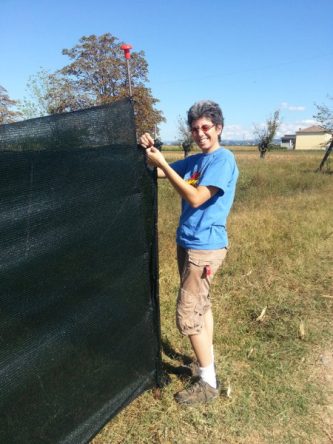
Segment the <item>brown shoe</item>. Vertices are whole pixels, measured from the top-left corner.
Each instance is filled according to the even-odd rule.
[[[208,403],[219,396],[219,390],[212,387],[201,379],[199,380],[190,386],[190,387],[179,392],[174,395],[175,400],[180,404]]]

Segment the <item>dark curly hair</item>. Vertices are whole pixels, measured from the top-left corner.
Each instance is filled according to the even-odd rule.
[[[219,125],[224,126],[224,120],[223,113],[220,107],[217,103],[210,100],[202,100],[192,105],[187,114],[187,122],[190,129],[194,120],[204,117],[210,119],[215,126]],[[219,134],[219,136],[219,142],[221,139]]]

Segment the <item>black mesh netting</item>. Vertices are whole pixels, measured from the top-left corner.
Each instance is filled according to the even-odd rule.
[[[0,126],[0,443],[76,443],[86,442],[121,408],[141,392],[155,385],[160,375],[160,348],[156,264],[156,180],[145,168],[142,153],[137,149],[132,104],[128,99],[106,106]]]

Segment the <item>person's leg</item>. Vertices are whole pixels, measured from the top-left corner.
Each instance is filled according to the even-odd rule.
[[[212,331],[213,321],[211,311],[211,309],[207,317],[208,321],[208,325],[203,324],[202,328],[200,333],[189,335],[190,342],[199,364],[199,378],[188,388],[186,388],[175,394],[175,400],[181,404],[194,404],[198,402],[210,402],[219,396],[219,392],[213,355],[212,354]]]
[[[177,303],[177,325],[182,334],[189,336],[199,336],[191,340],[191,344],[200,363],[205,363],[209,360],[208,355],[212,355],[213,335],[214,323],[209,294],[211,282],[214,275],[226,256],[226,249],[213,251],[205,250],[186,250],[178,245],[177,250],[178,266],[180,278],[180,288]]]
[[[181,284],[177,302],[177,325],[180,331],[183,335],[188,336],[193,350],[199,364],[199,369],[200,379],[199,386],[195,382],[193,390],[184,390],[176,395],[177,402],[189,403],[203,396],[214,397],[218,394],[212,346],[213,338],[213,329],[214,325],[209,292],[211,281],[215,273],[221,264],[225,256],[225,251],[221,250],[217,252],[204,251],[183,250],[179,249],[178,254],[178,262],[181,280]]]
[[[213,314],[211,309],[209,309],[204,315],[204,327],[207,333],[209,339],[212,355],[214,355],[213,350],[213,339],[214,327]]]
[[[217,387],[217,383],[214,359],[212,343],[213,331],[213,318],[211,308],[204,316],[204,321],[201,333],[196,335],[190,335],[189,338],[194,352],[196,356],[197,360],[199,364],[199,374],[203,381],[204,381],[212,387],[215,388]]]
[[[200,334],[190,335],[189,337],[191,344],[192,348],[194,352],[200,367],[205,367],[209,366],[212,362],[211,343],[209,335],[207,332],[206,328],[203,327]]]

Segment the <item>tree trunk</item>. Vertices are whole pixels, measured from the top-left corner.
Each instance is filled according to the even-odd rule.
[[[316,172],[321,172],[329,156],[333,149],[333,138],[332,138],[329,146],[326,151],[318,169],[317,168]]]
[[[266,154],[266,150],[260,150],[260,158],[263,159],[264,159]]]

